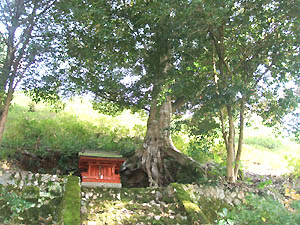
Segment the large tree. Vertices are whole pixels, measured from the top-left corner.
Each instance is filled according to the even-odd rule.
[[[57,2],[56,0],[7,0],[0,2],[0,52],[0,107],[0,143],[2,139],[9,110],[10,105],[15,91],[19,84],[23,83],[22,87],[26,90],[31,88],[30,83],[36,83],[41,81],[40,78],[42,74],[46,74],[47,70],[43,69],[42,65],[50,64],[49,61],[54,62],[52,57],[59,52],[53,35],[56,31],[56,27],[52,26],[55,18],[55,12],[54,8]],[[48,52],[56,52],[50,56]]]
[[[186,69],[188,64],[193,64],[193,54],[200,54],[203,50],[201,41],[206,42],[205,33],[194,35],[189,32],[200,27],[194,27],[193,21],[188,19],[189,12],[193,9],[192,3],[187,1],[85,1],[71,6],[65,6],[64,10],[69,12],[70,20],[65,22],[68,37],[65,43],[68,49],[68,53],[71,58],[67,69],[70,79],[84,90],[94,94],[95,100],[110,109],[118,109],[127,108],[147,110],[149,114],[147,129],[140,161],[141,166],[148,175],[150,185],[163,185],[174,180],[174,177],[167,167],[166,158],[173,158],[180,164],[184,165],[191,164],[196,165],[197,163],[184,155],[174,147],[170,135],[170,124],[173,113],[178,112],[185,102],[197,96],[197,91],[186,85],[193,84],[195,87],[201,83],[201,79],[195,71]]]

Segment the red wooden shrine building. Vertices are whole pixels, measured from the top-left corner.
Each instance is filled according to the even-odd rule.
[[[83,186],[94,186],[117,187],[121,187],[120,168],[125,159],[123,159],[121,155],[116,154],[108,152],[89,151],[79,153],[79,169],[81,173],[82,183]]]

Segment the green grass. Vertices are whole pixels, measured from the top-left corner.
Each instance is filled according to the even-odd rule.
[[[246,140],[244,146],[242,156],[242,163],[244,168],[254,172],[262,172],[262,170],[273,170],[277,174],[282,174],[289,173],[291,170],[288,159],[300,159],[300,145],[296,143],[291,141],[287,138],[277,138],[273,135],[271,137],[272,129],[262,128],[264,134],[257,132],[256,136],[251,136],[245,139]],[[251,131],[248,127],[248,132],[252,135],[258,130],[253,130]]]
[[[141,145],[145,132],[145,126],[146,122],[145,117],[138,114],[131,114],[128,110],[116,117],[100,114],[92,108],[92,104],[88,100],[80,98],[76,98],[67,102],[64,110],[55,113],[52,107],[46,104],[38,104],[33,107],[30,99],[20,92],[15,98],[9,113],[6,128],[1,146],[2,150],[0,154],[1,159],[6,159],[9,154],[14,156],[18,158],[22,157],[21,153],[26,152],[42,158],[49,162],[55,163],[53,171],[58,169],[64,173],[68,173],[77,168],[75,160],[77,157],[78,152],[86,150],[116,151],[126,156],[130,155]],[[41,169],[45,172],[52,172],[40,167],[44,165],[38,165],[39,162],[32,162],[27,160],[28,164]],[[9,153],[12,149],[14,154]]]

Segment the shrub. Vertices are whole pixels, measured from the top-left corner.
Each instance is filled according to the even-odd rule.
[[[300,178],[300,158],[293,158],[289,159],[286,155],[285,158],[288,162],[288,165],[291,170],[291,175],[297,179],[299,176]]]
[[[24,220],[23,215],[29,209],[35,206],[35,204],[31,202],[26,200],[26,199],[19,195],[15,192],[13,192],[6,188],[2,186],[0,186],[0,206],[1,204],[0,211],[0,222],[3,222],[4,224],[17,223],[20,221]]]
[[[253,146],[258,147],[262,147],[271,150],[276,150],[282,147],[283,145],[281,141],[277,139],[275,139],[271,137],[263,137],[253,136],[251,137],[246,137],[244,140],[244,144],[252,145]]]
[[[80,151],[85,148],[96,148],[98,144],[97,139],[95,135],[96,131],[93,125],[79,121],[74,116],[60,115],[53,115],[44,117],[33,112],[31,116],[26,115],[20,115],[18,119],[10,122],[4,136],[3,143],[4,147],[13,149],[32,150],[39,154],[46,154],[50,151],[63,151],[67,152],[74,151]]]
[[[245,204],[243,204],[234,208],[230,211],[225,210],[220,214],[223,218],[216,223],[220,225],[223,224],[238,224],[242,225],[246,224],[253,225],[261,225],[270,224],[274,225],[291,224],[300,224],[300,211],[293,213],[286,209],[283,204],[269,197],[265,197],[254,195],[249,195],[246,199]]]

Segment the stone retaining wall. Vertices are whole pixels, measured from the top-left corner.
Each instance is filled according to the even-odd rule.
[[[16,172],[2,171],[2,176],[0,176],[1,183],[0,186],[0,205],[4,207],[0,207],[0,224],[26,224],[30,225],[43,224],[60,224],[61,219],[61,204],[65,189],[66,177],[59,177],[55,175],[45,174],[34,174],[26,171]]]
[[[191,224],[213,224],[217,219],[220,212],[225,208],[229,209],[235,206],[240,204],[244,201],[245,197],[245,192],[238,188],[232,190],[223,188],[225,187],[204,185],[188,184],[187,185],[174,183],[170,185],[167,189],[166,193],[170,196],[174,195],[181,203],[186,211],[188,215],[189,220]]]

